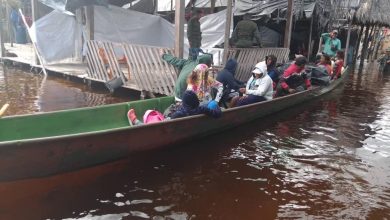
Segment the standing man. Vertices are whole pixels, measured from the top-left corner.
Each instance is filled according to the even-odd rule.
[[[257,43],[260,48],[261,46],[261,39],[257,24],[254,21],[250,20],[251,16],[252,15],[246,14],[245,13],[243,20],[237,23],[237,25],[233,32],[232,36],[232,40],[234,45],[239,48],[247,48],[252,47],[254,38],[255,38]]]
[[[332,32],[328,33],[324,33],[320,36],[323,38],[324,42],[324,48],[323,52],[330,56],[331,57],[335,57],[337,51],[340,50],[341,50],[341,41],[337,38],[338,32],[337,30],[333,30]]]
[[[199,19],[203,16],[203,11],[200,9],[198,9],[194,11],[194,15],[192,17],[188,22],[187,29],[187,35],[190,47],[189,50],[189,59],[196,60],[198,55],[201,50],[201,44],[202,36],[201,38],[202,33],[200,27],[200,23]]]

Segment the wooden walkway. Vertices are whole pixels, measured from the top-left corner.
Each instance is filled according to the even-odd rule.
[[[87,63],[58,63],[54,64],[46,64],[45,67],[47,71],[53,71],[51,72],[61,73],[65,75],[81,78],[85,78],[89,79],[88,74],[88,67]],[[34,54],[33,48],[31,44],[14,44],[12,48],[9,43],[5,43],[5,48],[9,51],[7,52],[13,53],[17,55],[17,57],[3,57],[3,59],[11,60],[15,62],[29,65],[32,67],[42,67],[32,63],[33,58]],[[124,87],[131,90],[142,91],[136,86],[135,81],[129,81]],[[103,82],[102,80],[96,79],[91,79],[99,82]]]

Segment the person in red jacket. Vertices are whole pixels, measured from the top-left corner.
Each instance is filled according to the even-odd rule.
[[[304,57],[298,57],[294,60],[296,61],[290,65],[284,72],[282,76],[276,89],[276,96],[282,96],[302,91],[307,89],[311,89],[311,83],[306,74],[305,70],[305,66],[308,60]]]

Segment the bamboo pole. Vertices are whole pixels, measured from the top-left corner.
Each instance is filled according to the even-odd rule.
[[[284,47],[286,48],[290,48],[291,36],[292,26],[293,12],[294,4],[294,0],[288,0],[288,7],[286,25],[285,30],[284,43]]]
[[[185,2],[181,0],[176,0],[175,5],[175,56],[179,58],[183,58],[184,38],[184,18]]]
[[[223,64],[225,64],[227,60],[229,47],[229,42],[231,25],[232,17],[232,6],[233,2],[232,0],[228,0],[227,4],[226,21],[225,27],[224,42],[223,62]]]

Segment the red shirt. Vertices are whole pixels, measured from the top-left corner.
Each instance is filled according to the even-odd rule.
[[[283,75],[282,76],[285,80],[284,79],[281,83],[282,88],[286,90],[290,89],[289,88],[288,83],[287,85],[286,81],[290,76],[295,75],[302,75],[302,71],[306,68],[302,67],[298,67],[295,63],[293,63],[285,70]],[[311,83],[309,79],[307,79],[306,77],[305,82],[307,88],[311,87]]]

